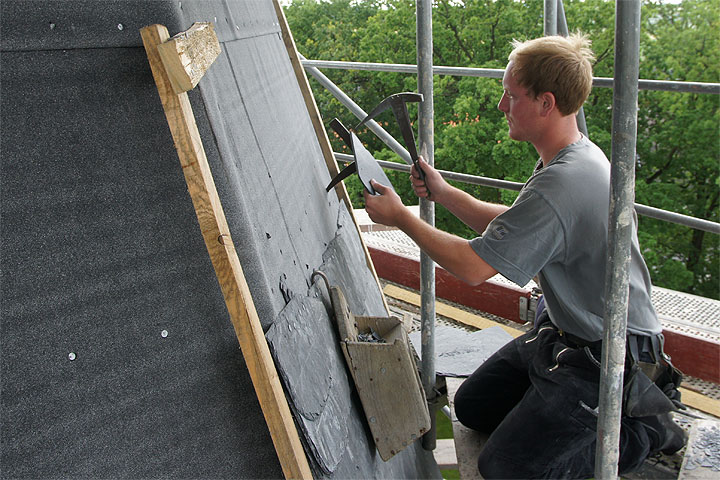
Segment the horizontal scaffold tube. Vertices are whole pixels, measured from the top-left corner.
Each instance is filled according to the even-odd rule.
[[[407,64],[394,64],[334,61],[312,60],[304,59],[302,63],[304,67],[373,71],[417,74],[417,65]],[[646,80],[640,79],[637,86],[641,90],[655,90],[693,93],[720,94],[720,83],[688,82],[676,81]],[[503,79],[504,69],[473,68],[467,67],[433,66],[433,73],[437,75],[468,76]],[[613,88],[613,78],[593,77],[593,87]]]
[[[635,210],[640,215],[716,234],[720,234],[720,223],[718,223],[686,215],[668,211],[657,208],[635,203]],[[470,184],[516,191],[521,190],[523,184],[521,183],[478,176],[442,170],[438,170],[444,178]],[[410,172],[410,166],[394,162],[377,160],[381,167],[392,170]],[[346,163],[354,161],[353,157],[350,155],[334,152],[336,160]]]

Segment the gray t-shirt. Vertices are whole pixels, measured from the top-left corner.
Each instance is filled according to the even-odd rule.
[[[581,140],[562,149],[548,165],[542,168],[542,162],[526,183],[511,208],[493,220],[482,235],[470,241],[470,245],[478,255],[506,278],[521,286],[537,275],[551,320],[559,328],[589,341],[601,340],[603,336],[604,284],[608,245],[608,224],[610,177],[610,164],[602,151],[584,136]],[[640,253],[634,221],[630,268],[630,292],[628,308],[628,329],[631,333],[647,335],[661,333],[661,327],[650,299],[651,283],[648,270]]]

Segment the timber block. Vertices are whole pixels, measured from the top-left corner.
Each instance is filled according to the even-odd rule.
[[[212,23],[206,22],[194,23],[187,31],[178,34],[158,46],[158,52],[165,68],[173,91],[178,94],[192,90],[198,83],[205,73],[221,52],[219,42]]]
[[[455,447],[455,451],[460,478],[463,480],[481,480],[482,478],[477,467],[477,461],[481,450],[487,440],[488,436],[479,432],[470,429],[461,424],[456,417],[454,407],[454,397],[459,387],[465,379],[463,378],[447,377],[446,380],[448,400],[451,412],[451,417]]]
[[[436,447],[433,453],[435,459],[439,469],[442,470],[454,470],[458,468],[458,464],[455,450],[454,439],[436,439]]]
[[[712,419],[699,419],[694,422],[691,428],[685,453],[680,471],[678,476],[678,480],[687,480],[716,479],[720,477],[720,421]]]

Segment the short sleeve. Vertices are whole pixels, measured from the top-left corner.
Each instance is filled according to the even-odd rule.
[[[560,217],[543,196],[532,189],[525,188],[510,209],[498,216],[490,223],[482,235],[470,241],[470,245],[479,256],[507,279],[521,286],[526,284],[546,265],[564,256],[565,230]]]

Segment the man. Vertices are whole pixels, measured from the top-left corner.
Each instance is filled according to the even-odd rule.
[[[366,209],[372,221],[400,228],[440,265],[469,284],[478,284],[499,273],[521,286],[537,276],[546,308],[536,317],[535,329],[507,344],[480,367],[463,384],[455,396],[456,415],[464,425],[490,435],[477,463],[484,478],[590,478],[594,471],[598,397],[603,327],[605,264],[607,256],[610,165],[604,153],[578,130],[575,115],[591,91],[593,57],[587,38],[578,34],[568,37],[546,37],[515,43],[502,81],[504,92],[497,108],[505,114],[511,139],[531,142],[540,156],[537,166],[511,208],[482,202],[449,184],[423,160],[420,164],[427,178],[422,182],[413,168],[411,179],[416,194],[441,204],[481,235],[469,241],[433,228],[410,213],[392,190],[375,182],[376,197],[365,192]],[[626,378],[641,355],[645,363],[662,365],[661,328],[650,300],[651,279],[638,247],[636,231],[631,246],[628,347],[636,355],[626,363]],[[677,451],[684,443],[683,433],[668,414],[622,417],[619,470],[622,474],[637,469],[650,453]]]

